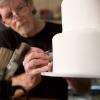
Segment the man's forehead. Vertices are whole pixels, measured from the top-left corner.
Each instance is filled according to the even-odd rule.
[[[22,4],[24,0],[8,0],[9,1],[11,2],[6,2],[1,5],[0,6],[0,13],[4,12],[2,13],[4,13],[12,9],[15,9],[18,5]],[[6,1],[7,1],[7,0],[6,0]]]

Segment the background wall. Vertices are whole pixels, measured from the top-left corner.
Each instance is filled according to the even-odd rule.
[[[50,21],[57,23],[61,23],[61,4],[63,0],[32,0],[34,1],[34,5],[37,11],[37,16],[41,18],[42,19]]]
[[[53,10],[51,9],[55,9],[55,7],[60,6],[62,1],[63,0],[34,0],[34,4],[36,5],[37,10],[39,10],[43,8],[47,8]]]

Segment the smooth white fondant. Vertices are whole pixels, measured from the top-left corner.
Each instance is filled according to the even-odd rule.
[[[83,75],[87,75],[91,76],[95,75],[100,75],[100,30],[96,31],[98,30],[87,29],[83,29],[85,30],[71,31],[67,32],[63,34],[57,34],[53,39],[53,72],[56,73],[70,74]]]
[[[63,0],[62,5],[62,20],[63,28],[63,32],[66,32],[68,30],[80,29],[84,28],[82,29],[87,28],[95,28],[99,29],[100,27],[100,0]]]

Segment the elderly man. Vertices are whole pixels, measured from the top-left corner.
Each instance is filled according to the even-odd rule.
[[[14,50],[18,47],[21,42],[25,42],[29,44],[32,47],[28,54],[26,56],[23,62],[23,66],[20,67],[12,79],[12,84],[15,85],[20,85],[24,86],[25,89],[29,91],[30,96],[36,97],[51,98],[66,100],[67,99],[67,95],[68,87],[67,89],[68,84],[66,83],[69,83],[72,88],[76,91],[84,93],[89,89],[90,85],[90,80],[86,79],[70,79],[64,78],[66,79],[61,78],[49,77],[45,76],[41,76],[40,73],[44,71],[48,71],[50,70],[52,66],[52,62],[49,62],[49,56],[44,52],[51,49],[52,49],[52,37],[56,34],[61,32],[63,30],[62,29],[61,25],[48,22],[45,22],[36,18],[33,12],[34,8],[33,1],[31,0],[0,0],[0,16],[2,24],[9,28],[0,33],[0,47],[4,47]],[[16,91],[15,96],[21,95],[22,93],[22,91]],[[23,68],[24,68],[26,72],[24,72]]]

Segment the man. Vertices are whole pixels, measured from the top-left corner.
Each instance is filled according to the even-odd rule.
[[[29,52],[26,56],[23,62],[23,63],[26,73],[24,71],[22,66],[19,68],[15,75],[12,79],[12,84],[15,85],[21,85],[27,90],[28,90],[30,95],[34,97],[52,98],[66,100],[67,96],[67,81],[74,90],[80,92],[84,93],[89,89],[90,85],[90,80],[86,79],[70,79],[64,78],[66,79],[61,78],[49,77],[45,76],[41,76],[40,73],[44,71],[48,71],[50,70],[52,66],[52,62],[49,62],[49,56],[44,52],[51,49],[52,49],[52,38],[55,34],[60,33],[61,33],[62,27],[61,29],[61,25],[59,25],[47,22],[42,21],[36,18],[34,14],[31,12],[34,10],[34,6],[32,0],[0,0],[0,10],[1,22],[7,27],[12,29],[8,29],[0,33],[0,47],[5,47],[14,50],[19,46],[21,42],[25,42],[32,46],[31,50]],[[16,91],[15,95],[17,96],[22,94],[22,91]]]

